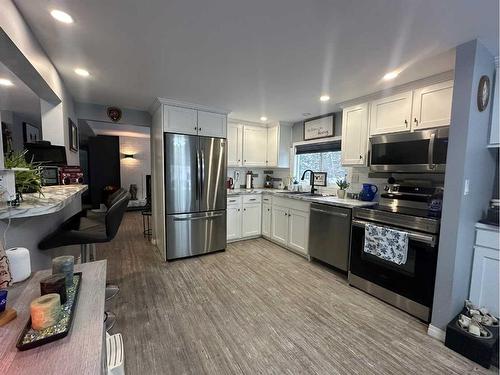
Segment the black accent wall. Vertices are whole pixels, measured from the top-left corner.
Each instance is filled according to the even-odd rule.
[[[120,172],[120,162],[119,137],[115,136],[97,136],[88,138],[88,162],[89,182],[90,200],[93,208],[99,208],[100,204],[104,202],[105,195],[103,190],[107,186],[113,186],[119,188],[121,179]]]

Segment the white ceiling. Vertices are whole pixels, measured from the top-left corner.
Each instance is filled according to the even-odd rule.
[[[397,85],[451,69],[454,64],[454,46],[478,37],[497,56],[499,0],[199,0],[97,0],[75,1],[53,0],[15,0],[17,5],[59,71],[77,101],[144,109],[148,108],[156,96],[230,109],[233,117],[256,121],[263,113],[271,120],[298,120],[305,111],[316,115],[336,108],[334,104],[384,89],[380,78],[389,70],[405,68],[392,85]],[[48,13],[53,7],[65,10],[75,18],[75,24],[68,26],[54,21]],[[93,76],[86,80],[75,75],[73,69],[77,66],[86,67]],[[317,99],[322,92],[329,93],[332,99],[328,105],[321,105]]]
[[[13,86],[0,86],[0,110],[15,112],[23,115],[24,119],[29,122],[37,123],[41,123],[41,116],[40,101],[37,95],[22,81],[5,66],[0,61],[0,78],[7,79],[13,82]]]

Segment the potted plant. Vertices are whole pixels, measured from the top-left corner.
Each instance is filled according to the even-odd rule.
[[[25,157],[27,150],[20,152],[14,152],[7,156],[5,160],[5,168],[14,170],[15,174],[15,180],[16,192],[20,194],[21,198],[23,193],[38,193],[43,196],[42,187],[42,183],[41,168],[39,163],[30,163],[26,161]]]
[[[350,185],[350,183],[348,183],[346,177],[345,177],[337,180],[336,183],[338,187],[337,194],[338,197],[343,199],[344,198],[345,198],[346,193],[346,189],[348,189]]]

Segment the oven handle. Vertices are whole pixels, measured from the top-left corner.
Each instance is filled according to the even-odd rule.
[[[394,228],[397,230],[408,233],[408,237],[413,240],[416,241],[428,244],[432,247],[435,247],[436,243],[436,236],[423,234],[416,232],[402,230],[398,228]],[[369,224],[378,225],[378,224],[360,220],[354,219],[352,221],[352,225],[364,228],[366,224]],[[389,229],[391,229],[391,227],[385,226],[383,226]]]
[[[434,147],[436,134],[434,131],[430,136],[428,148],[428,167],[431,171],[432,170],[435,168],[434,159]]]

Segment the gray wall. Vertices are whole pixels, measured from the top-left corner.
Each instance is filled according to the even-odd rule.
[[[303,133],[304,121],[299,121],[301,122],[296,122],[293,124],[292,131],[292,143],[295,142],[299,142],[304,140],[303,137]],[[342,112],[340,111],[335,113],[335,136],[340,136],[342,131]]]
[[[27,122],[31,124],[40,129],[41,136],[43,140],[43,135],[41,123],[41,118],[37,119],[34,119],[33,116],[28,116],[21,113],[9,111],[2,111],[2,122],[6,123],[9,130],[11,131],[14,151],[21,151],[24,149],[23,128],[23,122]]]
[[[493,191],[495,168],[495,154],[487,146],[491,105],[483,112],[478,111],[476,101],[477,88],[481,75],[488,75],[492,82],[494,75],[494,57],[476,40],[457,46],[456,57],[455,78],[452,109],[452,119],[450,128],[442,222],[432,321],[433,326],[444,330],[446,325],[462,308],[464,300],[468,298],[475,236],[475,223],[482,218],[483,212],[487,207]],[[464,196],[465,180],[469,180],[469,194]]]
[[[107,106],[95,104],[83,103],[75,103],[75,110],[78,120],[88,120],[106,122],[112,123],[111,119],[107,115]],[[119,124],[131,124],[139,126],[144,126],[151,127],[151,116],[148,112],[139,110],[122,108],[122,119],[116,123]]]

